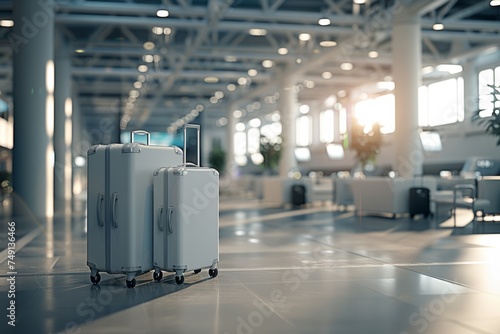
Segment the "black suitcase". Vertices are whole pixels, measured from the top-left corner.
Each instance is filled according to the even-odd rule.
[[[411,218],[413,219],[415,215],[422,214],[427,218],[431,214],[430,207],[430,189],[423,187],[423,175],[422,177],[422,183],[420,187],[411,187],[409,190],[409,213]]]
[[[291,190],[291,198],[292,206],[300,206],[306,204],[306,189],[304,185],[292,185]]]

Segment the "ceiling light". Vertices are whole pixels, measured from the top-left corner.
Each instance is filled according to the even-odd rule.
[[[261,120],[258,118],[253,118],[255,119],[251,119],[248,123],[249,126],[253,128],[258,128],[261,124]]]
[[[331,20],[329,18],[323,17],[325,18],[321,18],[318,20],[318,24],[321,26],[327,26],[331,24]]]
[[[235,91],[236,89],[236,85],[232,84],[228,84],[227,86],[227,90],[231,92]]]
[[[238,84],[242,86],[247,84],[247,79],[243,77],[239,77],[241,78],[238,78],[237,83],[238,81]]]
[[[249,29],[249,34],[253,36],[264,36],[268,33],[267,32],[265,29],[255,28],[251,28],[253,29]]]
[[[243,117],[242,116],[242,111],[240,110],[235,110],[233,113],[233,117],[238,119],[239,118]]]
[[[85,53],[85,50],[83,49],[76,49],[75,52],[78,53]]]
[[[139,91],[135,90],[131,90],[129,93],[130,98],[131,97],[138,98],[140,94]]]
[[[337,42],[330,40],[322,40],[324,41],[320,41],[319,45],[323,47],[332,47],[337,45]]]
[[[288,53],[288,49],[283,47],[284,48],[279,48],[278,50],[278,54],[283,55],[289,54]]]
[[[332,95],[330,96],[325,100],[324,105],[328,107],[332,107],[337,101],[337,100],[336,96]]]
[[[134,82],[134,88],[138,89],[142,88],[142,83],[137,81],[138,82]]]
[[[221,91],[216,91],[214,94],[214,96],[218,99],[222,99],[224,97],[224,93]]]
[[[500,0],[491,0],[490,2],[490,6],[500,6]]]
[[[145,42],[143,45],[144,49],[147,50],[151,50],[155,48],[155,44],[153,42],[147,41],[149,42]]]
[[[220,80],[216,77],[212,76],[208,76],[204,78],[204,82],[207,83],[218,83],[219,81]]]
[[[195,108],[197,111],[202,112],[204,110],[204,106],[202,104],[198,104]]]
[[[299,40],[305,42],[305,41],[309,41],[311,39],[311,35],[307,33],[301,33],[299,36]]]
[[[314,81],[309,80],[305,80],[304,83],[304,84],[306,88],[310,88],[311,89],[315,87],[315,85]]]
[[[337,92],[337,96],[342,98],[347,96],[347,92],[344,90],[340,90]]]
[[[138,71],[142,73],[144,73],[148,71],[148,67],[145,65],[139,65],[138,67]]]
[[[265,68],[271,68],[274,64],[275,63],[271,60],[265,60],[262,62],[262,66]]]
[[[231,55],[228,55],[224,57],[224,60],[227,62],[235,62],[237,61],[236,57]]]
[[[369,52],[368,53],[369,58],[377,58],[379,55],[377,51],[373,50]]]
[[[163,31],[164,34],[166,35],[170,35],[172,33],[172,29],[168,27],[165,27]]]
[[[332,78],[332,73],[327,71],[325,72],[323,72],[322,75],[323,79],[327,79],[327,80]]]
[[[247,73],[248,73],[249,76],[253,77],[257,75],[258,73],[259,72],[255,69],[249,69]]]
[[[142,58],[144,62],[148,63],[152,63],[154,59],[153,55],[144,55]]]
[[[301,114],[305,114],[309,113],[310,109],[310,106],[306,104],[304,104],[299,107],[299,111]]]
[[[340,66],[341,69],[347,71],[352,70],[353,68],[353,64],[351,63],[345,62],[347,63],[342,63]]]
[[[161,27],[154,27],[153,26],[152,31],[155,35],[162,35],[163,33],[163,28]]]
[[[13,27],[14,25],[14,21],[12,20],[5,19],[7,20],[0,20],[0,26],[3,27]]]
[[[432,28],[434,29],[432,30],[439,31],[440,31],[444,29],[444,24],[440,23],[435,23]]]
[[[353,3],[356,4],[365,4],[366,2],[366,0],[353,0]]]
[[[296,61],[297,64],[301,64],[302,63],[302,59],[301,58],[297,58]]]
[[[218,99],[214,96],[213,96],[208,100],[213,104],[214,104],[218,103],[219,99]]]
[[[143,75],[139,75],[138,77],[138,81],[141,82],[145,82],[146,81],[146,77]]]
[[[161,9],[157,11],[156,15],[161,18],[164,18],[169,16],[169,11],[167,10]]]
[[[238,132],[242,132],[245,131],[246,127],[246,125],[245,124],[240,122],[241,123],[237,123],[235,126],[235,130]]]

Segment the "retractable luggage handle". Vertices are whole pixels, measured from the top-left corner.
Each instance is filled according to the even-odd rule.
[[[187,165],[186,159],[187,133],[187,128],[189,128],[196,129],[197,133],[197,164],[194,165],[198,167],[200,166],[200,125],[191,124],[187,124],[183,126],[184,136],[184,140],[183,153],[184,151],[183,158],[183,166]]]
[[[146,131],[142,130],[135,130],[130,133],[130,142],[132,143],[136,142],[134,140],[135,135],[145,135],[146,137],[146,141],[147,145],[150,145],[150,133]]]

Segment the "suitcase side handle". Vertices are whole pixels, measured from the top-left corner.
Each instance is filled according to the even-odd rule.
[[[185,124],[183,128],[184,136],[184,140],[183,153],[184,151],[183,158],[183,166],[187,165],[186,160],[186,156],[187,136],[187,129],[189,128],[196,129],[197,135],[197,165],[195,166],[199,167],[200,165],[200,125],[192,124]]]
[[[163,217],[164,209],[162,205],[159,209],[158,218],[158,227],[160,231],[162,231],[164,230]]]
[[[112,194],[112,208],[111,212],[112,226],[114,227],[118,227],[118,222],[116,210],[116,206],[118,199],[118,192],[117,194],[116,192]]]
[[[104,202],[104,193],[100,192],[99,192],[97,196],[97,222],[98,226],[104,226],[104,220],[102,216],[102,206]]]
[[[130,142],[133,143],[135,142],[135,135],[145,135],[146,137],[146,141],[147,145],[150,145],[150,133],[144,130],[133,130],[135,131],[131,131],[130,136]]]
[[[173,233],[172,219],[173,211],[173,207],[171,206],[169,207],[168,208],[168,212],[167,221],[168,231],[171,233]]]

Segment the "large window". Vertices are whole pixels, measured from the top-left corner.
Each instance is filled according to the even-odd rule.
[[[374,123],[379,123],[381,127],[381,132],[385,134],[395,132],[395,99],[394,94],[387,94],[371,99],[364,100],[356,103],[354,110],[354,116],[359,124],[366,127],[371,127]]]
[[[323,143],[330,143],[334,141],[334,133],[335,135],[334,128],[334,112],[331,108],[320,113],[320,141]]]
[[[492,94],[494,90],[487,85],[491,85],[500,86],[500,66],[493,69],[487,69],[480,72],[478,76],[479,86],[479,109],[482,110],[479,115],[482,117],[488,117],[492,115],[494,108],[500,108],[500,96],[498,95],[496,96],[499,101],[493,101],[495,100]]]
[[[433,83],[427,86],[423,86],[419,88],[419,126],[436,126],[460,122],[464,120],[464,87],[463,78],[459,77]]]
[[[304,147],[309,146],[312,142],[312,124],[311,117],[309,116],[301,116],[297,118],[296,123],[296,145],[300,147]]]

